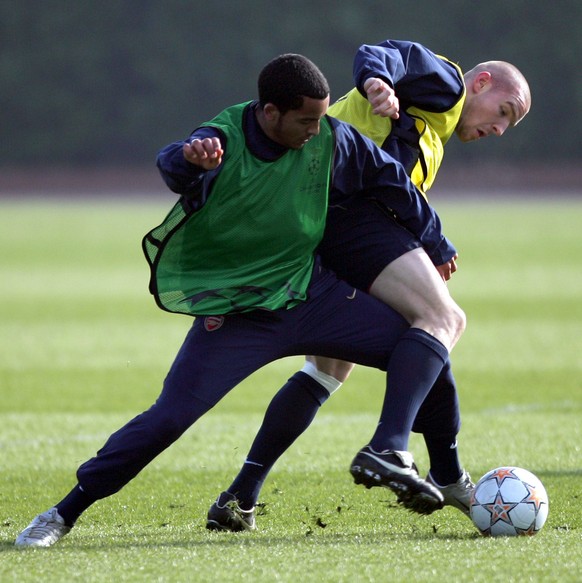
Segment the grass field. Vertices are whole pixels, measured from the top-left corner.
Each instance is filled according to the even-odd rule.
[[[155,400],[168,367],[189,325],[188,318],[160,312],[147,292],[147,267],[140,250],[141,236],[161,219],[172,201],[123,203],[109,199],[98,202],[0,201],[0,581],[159,581],[168,582],[255,581],[259,582],[492,581],[575,582],[582,578],[582,203],[558,199],[543,203],[524,200],[437,204],[447,233],[461,252],[460,268],[449,287],[468,315],[469,328],[452,355],[464,413],[459,453],[474,479],[498,465],[517,465],[533,471],[544,483],[551,501],[547,525],[535,538],[483,539],[464,515],[449,507],[428,517],[415,516],[396,506],[390,491],[353,486],[347,468],[354,454],[372,435],[383,395],[383,376],[377,371],[357,368],[349,382],[324,407],[309,430],[280,461],[265,484],[257,533],[211,533],[204,529],[206,511],[217,494],[228,485],[241,464],[272,394],[301,363],[300,357],[274,363],[249,378],[121,492],[89,508],[68,537],[51,549],[16,550],[12,541],[33,516],[54,504],[73,486],[76,466],[94,454],[111,432]],[[422,439],[413,436],[411,447],[422,473],[428,468]]]

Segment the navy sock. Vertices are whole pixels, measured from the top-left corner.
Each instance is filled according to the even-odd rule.
[[[393,352],[387,367],[387,389],[378,426],[370,444],[377,452],[388,449],[407,450],[409,437],[413,423],[419,409],[443,368],[448,359],[448,351],[436,338],[418,328],[410,328],[401,338]]]
[[[424,439],[427,447],[430,461],[430,474],[439,486],[445,486],[456,482],[460,477],[463,471],[459,460],[457,446],[456,435],[433,437],[424,435]]]
[[[64,520],[66,525],[72,527],[80,515],[97,500],[87,495],[82,489],[80,485],[76,485],[64,499],[56,505],[56,507],[60,515]]]
[[[246,460],[240,472],[228,489],[239,501],[241,508],[249,509],[255,505],[264,481],[270,470],[277,460],[308,427],[321,406],[329,396],[328,392],[321,384],[303,372],[296,372],[277,393],[268,407],[261,427],[253,443]]]
[[[462,466],[459,460],[456,439],[461,427],[460,410],[456,385],[450,361],[445,364],[442,371],[427,397],[419,410],[413,426],[413,431],[423,434],[430,460],[430,472],[432,477],[439,485],[444,486],[456,482],[462,474]]]

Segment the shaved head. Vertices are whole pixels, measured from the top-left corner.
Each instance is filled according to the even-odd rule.
[[[491,85],[493,90],[503,93],[513,98],[515,105],[514,115],[515,115],[514,125],[518,123],[529,111],[531,106],[531,92],[527,81],[519,69],[510,63],[503,61],[491,60],[479,64],[465,73],[465,79],[467,86],[481,73],[485,72],[491,74]]]

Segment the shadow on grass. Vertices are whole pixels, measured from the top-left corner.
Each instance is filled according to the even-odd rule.
[[[40,548],[24,549],[15,547],[13,540],[0,541],[0,553],[13,551],[18,553],[39,552],[50,552],[54,549],[61,549],[66,552],[75,551],[122,550],[152,548],[186,549],[199,548],[235,548],[246,547],[253,548],[294,547],[307,544],[317,546],[369,546],[374,548],[396,541],[422,542],[435,541],[447,542],[460,541],[468,541],[483,538],[476,532],[470,533],[446,534],[419,532],[408,533],[364,534],[351,533],[317,534],[308,531],[303,534],[281,535],[272,535],[255,532],[195,534],[191,537],[181,536],[176,540],[169,540],[176,537],[164,537],[160,532],[159,542],[151,542],[152,535],[147,535],[148,541],[135,540],[136,536],[111,536],[109,541],[96,544],[87,541],[87,535],[82,536],[84,542],[77,540],[75,536],[68,537],[61,543],[49,548]]]

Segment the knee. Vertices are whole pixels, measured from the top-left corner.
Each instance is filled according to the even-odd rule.
[[[449,323],[451,335],[455,340],[455,343],[465,331],[467,323],[467,319],[465,313],[455,302],[450,312],[450,325]]]
[[[162,415],[157,415],[152,418],[150,426],[152,433],[156,435],[156,440],[161,443],[167,445],[171,444],[181,437],[181,435],[193,424],[182,416]]]
[[[453,348],[463,333],[466,327],[466,316],[464,312],[452,299],[451,301],[431,306],[418,319],[414,321],[413,326],[421,328],[441,341],[449,351]]]
[[[145,415],[145,420],[149,426],[151,433],[156,436],[157,441],[166,444],[170,444],[177,440],[186,430],[190,428],[201,415],[199,410],[195,407],[184,406],[180,407],[168,407],[166,403],[162,400],[152,406]]]

